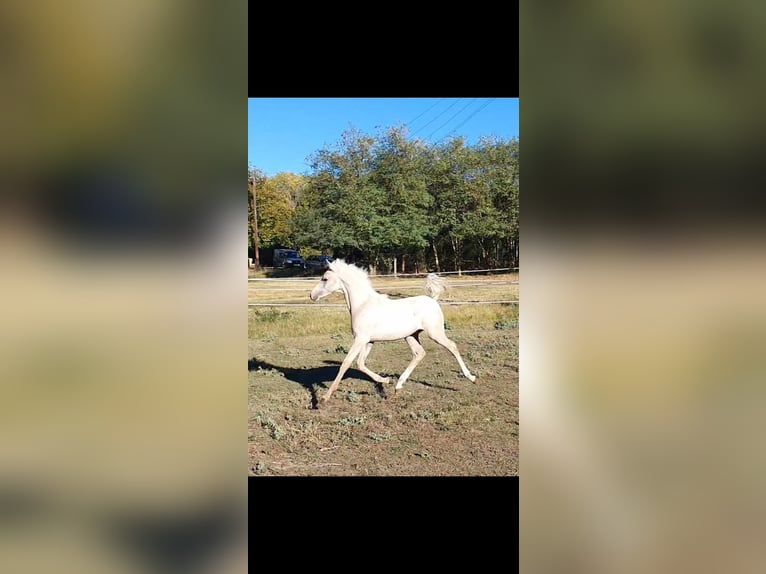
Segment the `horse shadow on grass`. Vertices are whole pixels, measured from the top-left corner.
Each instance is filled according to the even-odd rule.
[[[412,382],[413,383],[422,385],[426,387],[433,388],[450,391],[455,392],[459,390],[456,388],[442,385],[438,384],[434,384],[423,381],[418,380],[408,379],[407,382],[408,383]]]
[[[311,395],[311,406],[316,410],[318,403],[317,387],[329,388],[329,384],[336,377],[341,361],[323,361],[328,366],[311,368],[293,368],[276,365],[250,357],[248,361],[248,372],[263,370],[274,370],[280,372],[286,379],[299,384],[308,390]],[[383,398],[387,398],[383,384],[370,380],[366,374],[356,368],[349,368],[344,375],[343,381],[349,378],[358,378],[369,382],[374,385],[377,393]]]

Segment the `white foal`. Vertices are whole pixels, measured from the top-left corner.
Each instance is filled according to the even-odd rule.
[[[399,391],[414,369],[426,354],[419,341],[419,334],[424,331],[430,338],[450,351],[457,360],[463,374],[472,382],[476,382],[476,377],[468,370],[455,344],[445,334],[443,313],[436,299],[445,287],[436,276],[429,276],[426,287],[431,296],[418,296],[392,300],[386,295],[378,293],[373,289],[366,271],[337,258],[331,262],[328,269],[310,295],[311,301],[316,301],[339,290],[343,292],[350,311],[354,341],[335,378],[322,400],[327,401],[358,354],[358,367],[376,382],[389,383],[388,379],[380,376],[366,367],[365,362],[374,342],[405,339],[413,352],[413,359],[399,378],[395,386],[395,391]]]

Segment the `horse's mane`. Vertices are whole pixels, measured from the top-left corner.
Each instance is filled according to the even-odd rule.
[[[336,259],[329,263],[329,269],[335,272],[346,282],[361,286],[365,286],[372,289],[372,286],[369,277],[368,271],[355,265],[347,263],[342,259]]]

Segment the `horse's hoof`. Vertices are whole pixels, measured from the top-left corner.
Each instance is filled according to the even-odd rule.
[[[472,381],[474,385],[475,384],[479,384],[480,382],[481,381],[477,378],[476,378]]]

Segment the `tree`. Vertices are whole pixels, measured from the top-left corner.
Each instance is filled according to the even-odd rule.
[[[265,180],[259,191],[259,208],[258,219],[259,237],[262,248],[274,248],[288,245],[291,240],[291,221],[294,215],[297,200],[305,184],[305,177],[287,172],[283,172]]]
[[[252,251],[256,270],[260,268],[259,249],[258,218],[257,199],[258,191],[263,185],[266,179],[265,173],[253,166],[248,166],[248,219],[249,223],[248,230],[248,236],[250,248]]]
[[[422,169],[426,147],[422,141],[411,141],[407,139],[406,127],[391,128],[377,138],[374,153],[374,169],[371,175],[372,184],[382,193],[388,205],[383,222],[384,227],[381,248],[383,254],[393,260],[395,271],[397,257],[422,251],[429,243],[429,238],[432,234],[432,227],[429,220],[429,208],[433,202],[432,196],[428,193],[425,173]]]
[[[467,216],[473,207],[467,176],[470,167],[471,157],[469,151],[464,144],[464,138],[460,137],[450,140],[432,150],[429,163],[430,171],[430,190],[435,200],[435,208],[432,212],[432,224],[436,229],[436,242],[447,242],[451,248],[454,267],[460,272],[462,268],[465,240],[472,234],[471,221]]]
[[[422,141],[408,139],[406,127],[400,126],[381,131],[375,138],[352,128],[346,131],[335,145],[318,150],[311,158],[309,175],[280,174],[265,182],[259,197],[264,202],[263,215],[258,221],[262,229],[261,239],[275,244],[287,236],[294,246],[304,249],[317,249],[368,263],[373,270],[381,261],[388,265],[409,256],[428,263],[431,252],[436,269],[454,268],[460,271],[467,265],[493,267],[499,265],[518,266],[519,210],[519,164],[518,139],[483,138],[475,146],[467,146],[464,137],[453,138],[435,147],[429,147]]]
[[[491,200],[497,222],[494,228],[494,233],[497,238],[496,249],[512,268],[518,266],[519,224],[519,141],[516,137],[508,141],[502,141],[492,138],[485,138],[479,141],[478,151],[484,157],[483,164],[487,166],[484,184]]]
[[[340,141],[334,149],[321,149],[313,156],[311,162],[311,173],[303,201],[299,202],[293,236],[300,245],[311,243],[343,253],[358,253],[374,266],[383,246],[388,206],[385,195],[371,180],[371,174],[374,164],[372,150],[374,139],[353,128],[344,132]]]

